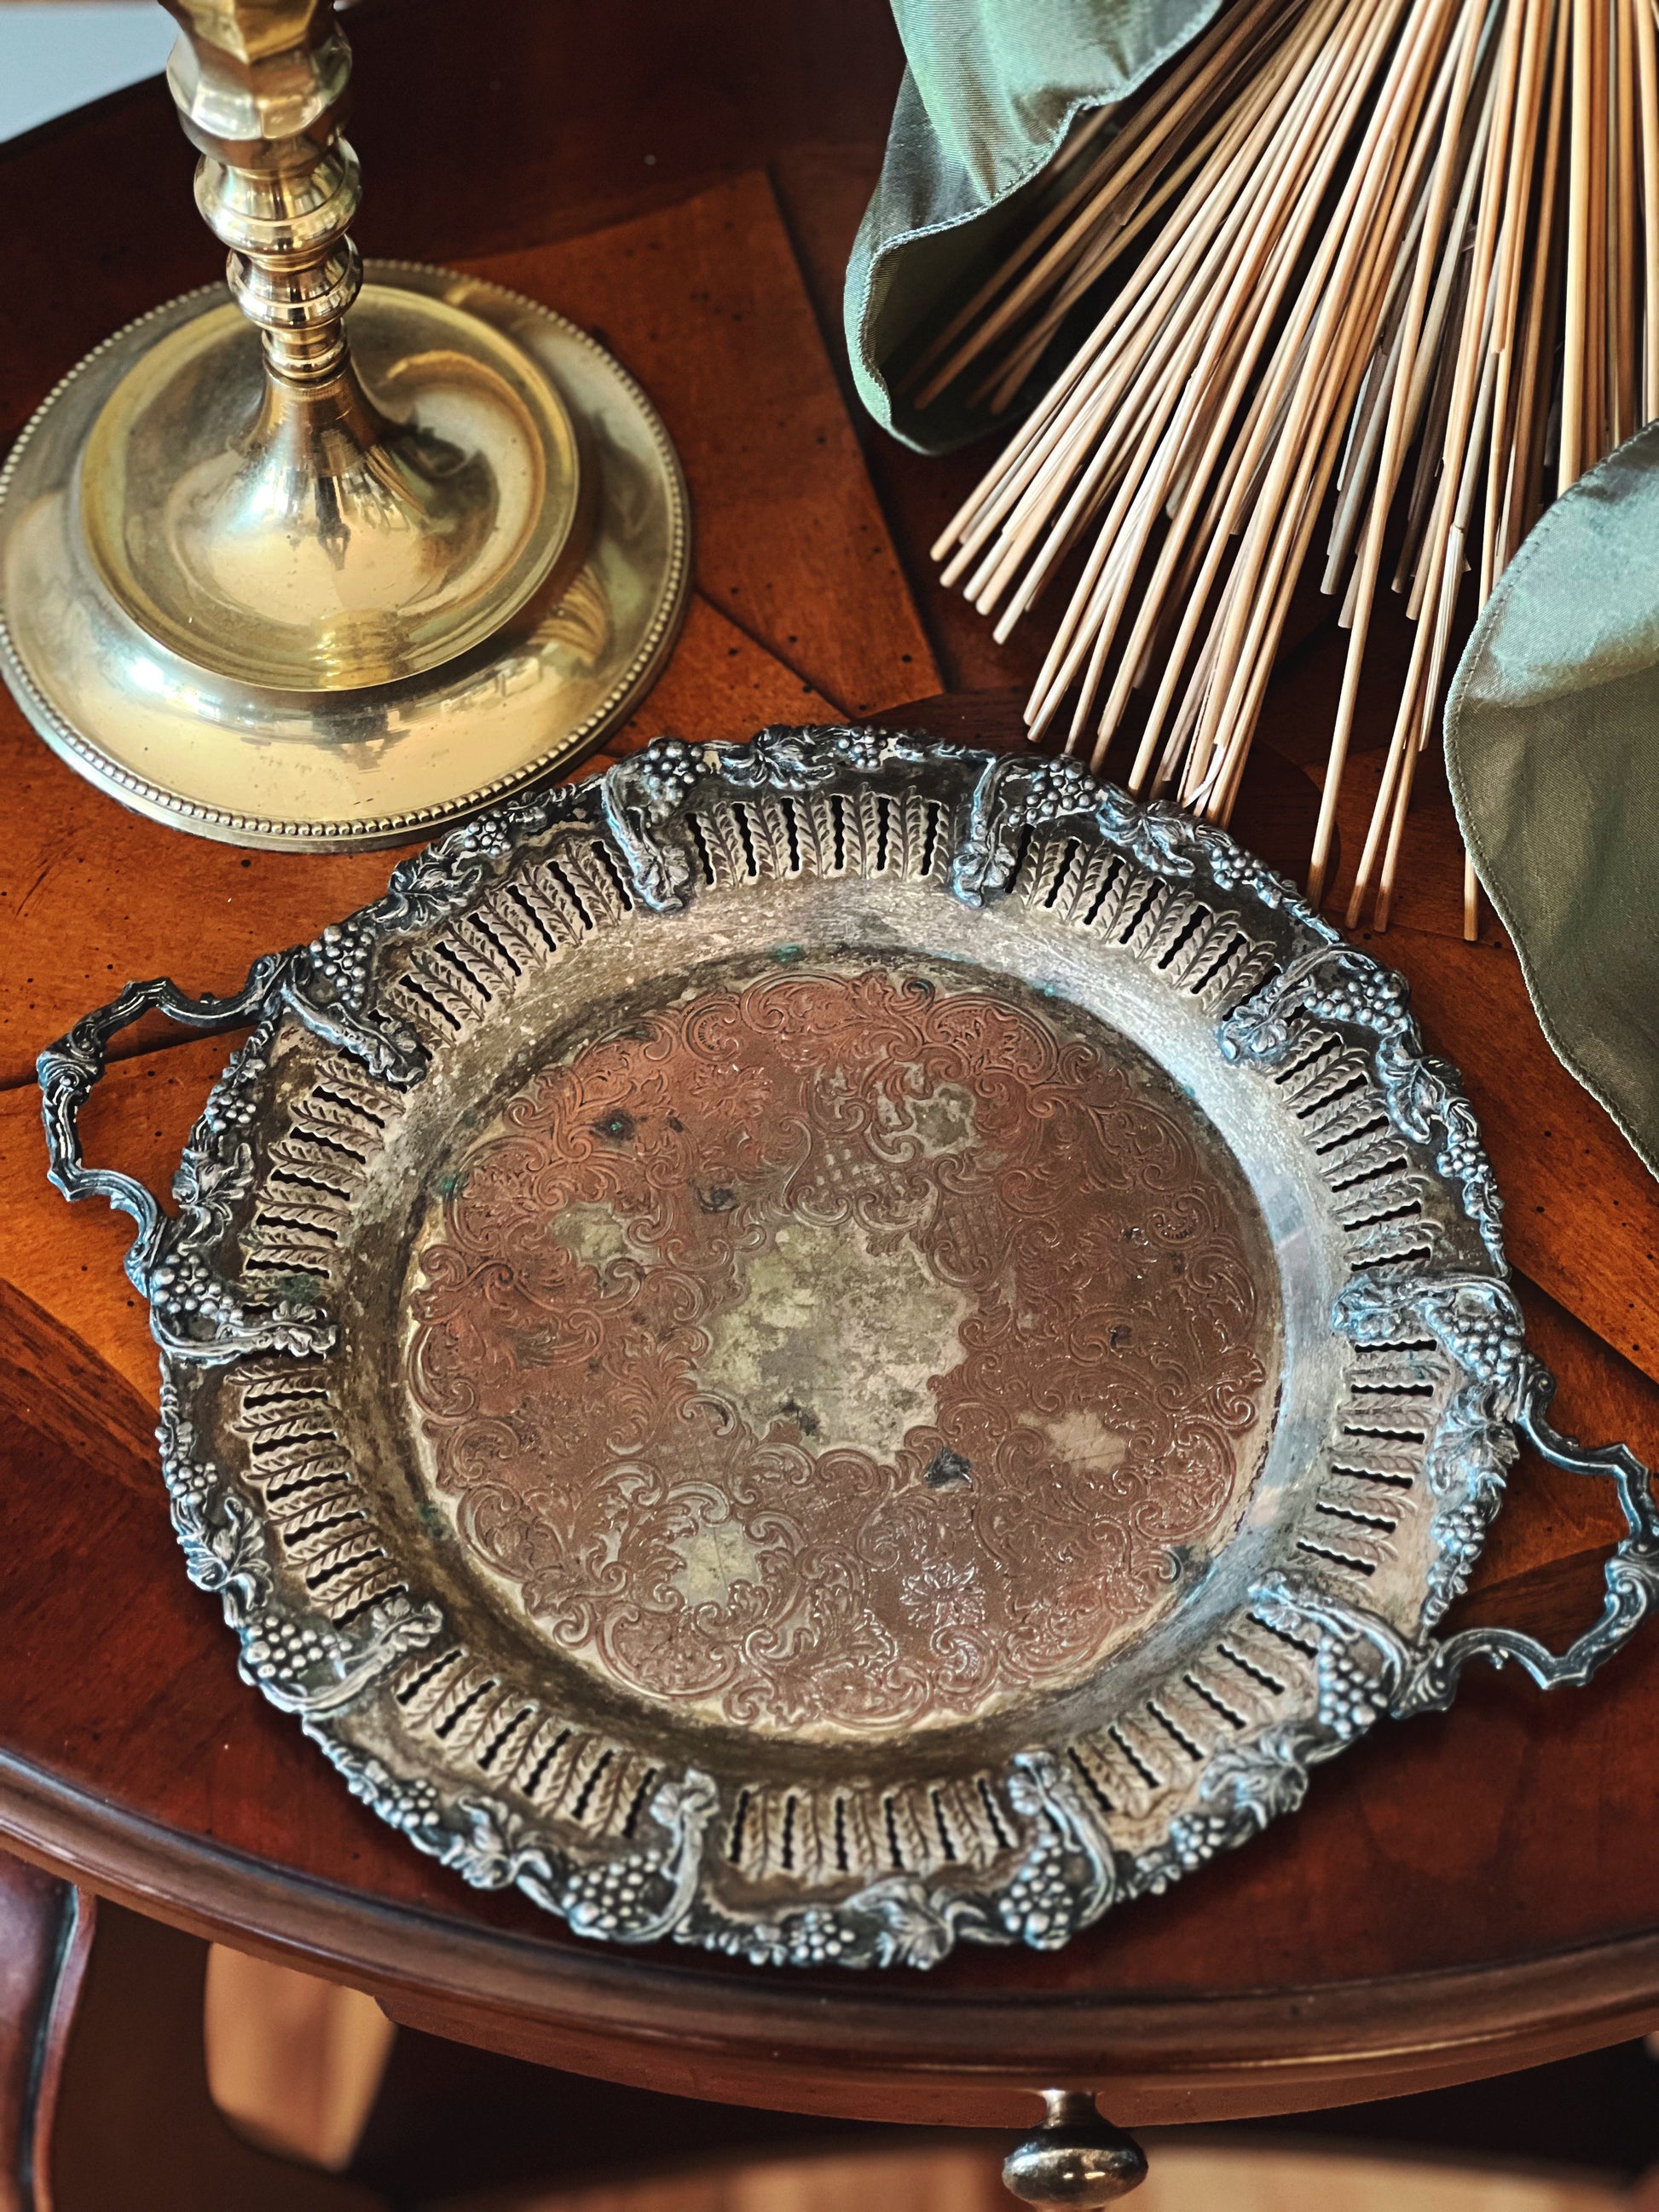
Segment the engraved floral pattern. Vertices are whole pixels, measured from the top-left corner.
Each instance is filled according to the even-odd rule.
[[[1225,1534],[1253,1469],[1277,1363],[1259,1223],[1239,1172],[1152,1065],[1103,1030],[1083,1033],[996,992],[848,961],[720,984],[590,1042],[537,1076],[446,1174],[418,1257],[410,1384],[438,1487],[477,1558],[515,1586],[545,1634],[622,1685],[745,1726],[854,1735],[975,1715],[1012,1694],[1073,1680],[1172,1595],[1183,1553]]]

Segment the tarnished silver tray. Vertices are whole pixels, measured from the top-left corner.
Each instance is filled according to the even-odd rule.
[[[932,1964],[961,1938],[1056,1946],[1121,1899],[1159,1889],[1301,1801],[1310,1770],[1389,1714],[1445,1706],[1468,1659],[1516,1660],[1542,1684],[1583,1681],[1644,1616],[1659,1585],[1659,1532],[1646,1472],[1623,1446],[1586,1452],[1556,1435],[1504,1270],[1494,1182],[1453,1071],[1425,1056],[1400,979],[1348,945],[1285,884],[1216,830],[1095,783],[1069,763],[992,757],[869,729],[771,730],[738,750],[662,743],[590,783],[514,799],[397,868],[387,896],[211,1000],[137,983],[40,1058],[53,1178],[70,1197],[100,1192],[139,1224],[128,1265],[161,1347],[164,1468],[191,1578],[222,1598],[247,1679],[301,1724],[374,1810],[475,1885],[518,1887],[585,1934],[633,1942],[668,1936],[773,1963]],[[1434,1636],[1497,1509],[1518,1431],[1559,1464],[1612,1477],[1627,1520],[1600,1620],[1561,1656],[1505,1630]],[[82,1165],[76,1123],[113,1032],[153,1006],[203,1029],[247,1027],[183,1155],[172,1217],[131,1178]]]

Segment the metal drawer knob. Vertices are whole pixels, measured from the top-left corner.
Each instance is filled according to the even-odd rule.
[[[1015,2147],[1004,2162],[1003,2177],[1009,2191],[1029,2203],[1079,2212],[1114,2202],[1137,2188],[1147,2178],[1147,2160],[1139,2143],[1098,2113],[1092,2094],[1081,2091],[1050,2090],[1044,2093],[1048,2115],[1045,2124]]]

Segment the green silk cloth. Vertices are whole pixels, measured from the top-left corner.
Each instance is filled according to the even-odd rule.
[[[939,451],[983,428],[941,404],[920,417],[890,392],[887,365],[1018,217],[1018,194],[1046,168],[1080,115],[1133,93],[1212,16],[1219,0],[893,0],[907,61],[880,179],[853,249],[844,294],[845,336],[859,395],[877,421],[917,450]]]
[[[1462,658],[1447,706],[1446,750],[1454,801],[1479,876],[1516,948],[1543,1030],[1563,1063],[1608,1110],[1650,1170],[1659,1175],[1659,423],[1639,433],[1571,488],[1542,517],[1495,588]]]

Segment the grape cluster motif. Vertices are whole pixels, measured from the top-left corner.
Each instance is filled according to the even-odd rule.
[[[1511,1295],[1500,1285],[1470,1282],[1426,1290],[1419,1302],[1424,1318],[1448,1350],[1472,1376],[1506,1391],[1517,1389],[1524,1379],[1527,1358],[1522,1319]]]
[[[646,793],[656,813],[666,813],[686,799],[702,773],[696,753],[690,744],[678,738],[664,738],[635,757],[628,763],[632,778]]]
[[[1073,1931],[1077,1901],[1066,1875],[1064,1838],[1052,1822],[1045,1822],[1045,1830],[1028,1852],[999,1899],[999,1915],[1007,1932],[1037,1949],[1059,1948]]]
[[[787,1956],[790,1963],[808,1966],[842,1963],[856,1947],[857,1938],[833,1911],[818,1905],[791,1917],[787,1923]]]
[[[259,1686],[301,1685],[308,1675],[328,1662],[334,1641],[311,1625],[305,1626],[268,1611],[261,1615],[242,1644],[242,1668],[246,1678]]]
[[[1196,1870],[1222,1850],[1231,1847],[1239,1839],[1237,1818],[1212,1812],[1195,1812],[1178,1816],[1170,1825],[1169,1842],[1176,1865],[1182,1875]]]
[[[661,1891],[665,1879],[660,1862],[654,1855],[634,1853],[618,1860],[587,1865],[570,1875],[561,1903],[575,1932],[604,1937],[630,1932],[653,1917],[646,1900]]]
[[[1367,1730],[1379,1716],[1373,1677],[1358,1664],[1352,1647],[1328,1634],[1322,1637],[1316,1668],[1318,1700],[1317,1711],[1319,1723],[1345,1744]]]
[[[309,950],[313,981],[325,985],[328,996],[353,1009],[361,1009],[366,1001],[373,945],[370,933],[360,919],[328,926]]]

